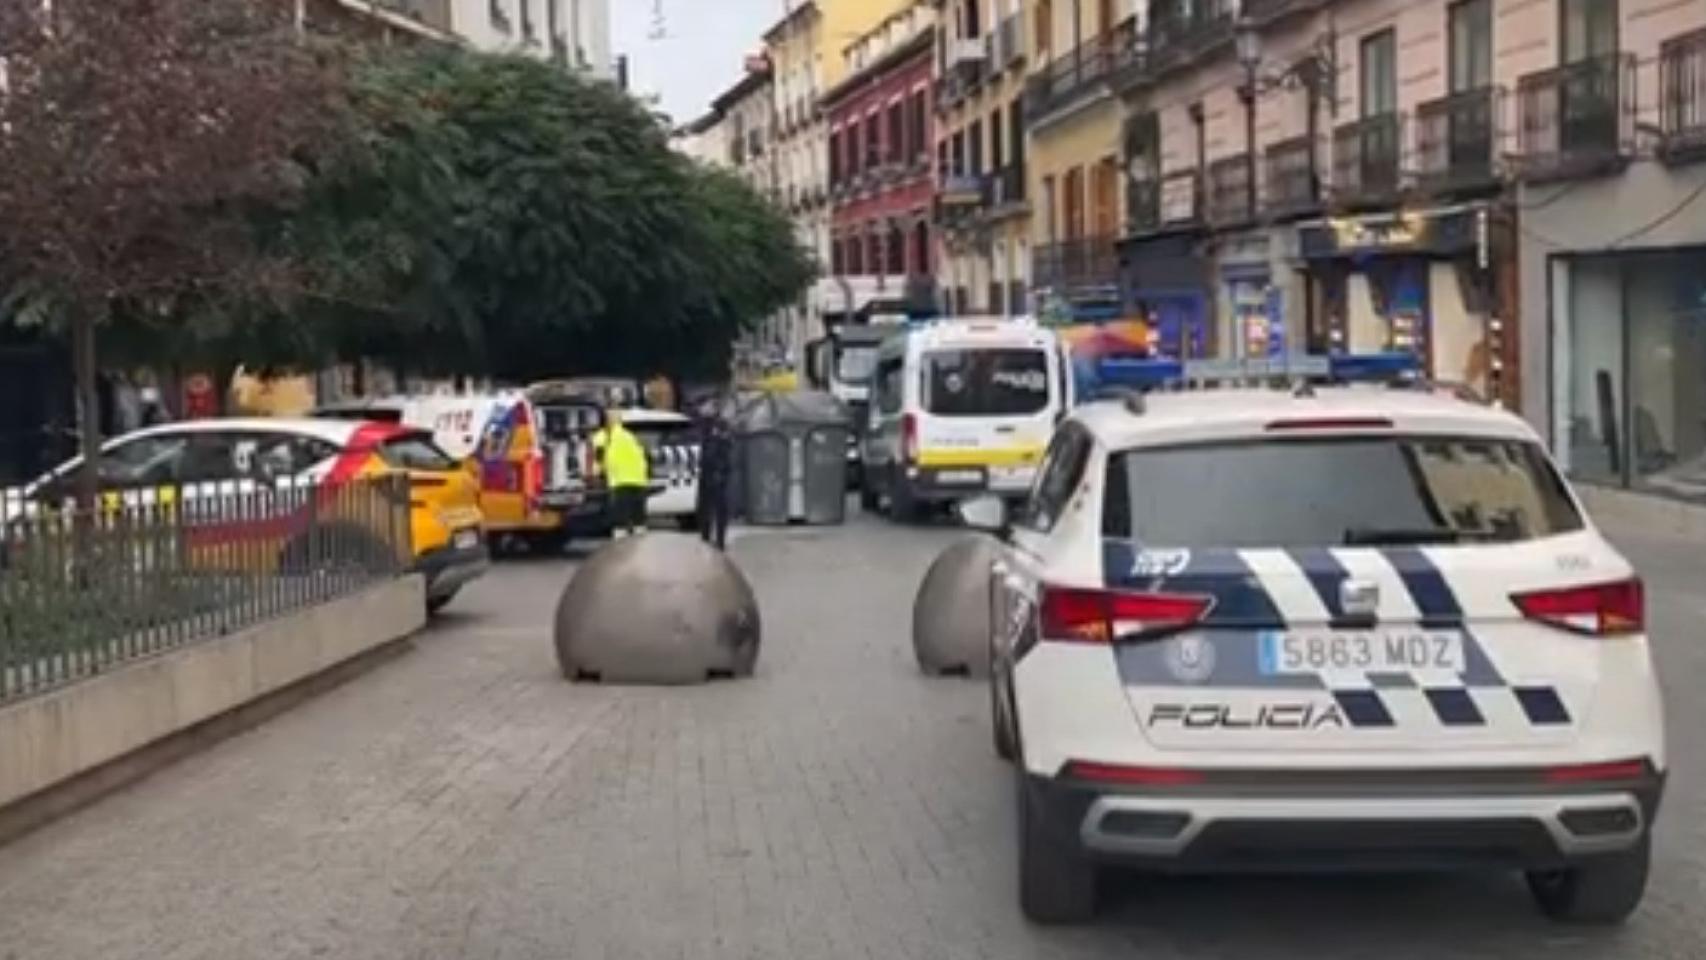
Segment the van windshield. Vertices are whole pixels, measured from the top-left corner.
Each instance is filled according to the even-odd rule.
[[[1050,400],[1050,382],[1047,352],[1033,348],[975,348],[931,351],[924,356],[925,386],[923,407],[929,413],[940,416],[1016,416],[1034,414],[1045,410]]]

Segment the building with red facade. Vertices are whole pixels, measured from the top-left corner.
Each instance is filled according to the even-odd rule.
[[[875,301],[897,301],[912,295],[933,276],[932,202],[934,193],[932,99],[935,11],[922,0],[900,10],[845,47],[849,75],[821,98],[828,120],[829,171],[832,207],[831,251],[828,283],[833,287],[824,310],[827,317],[851,315]]]

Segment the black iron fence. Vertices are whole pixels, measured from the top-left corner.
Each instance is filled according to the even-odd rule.
[[[1382,203],[1391,201],[1397,194],[1400,182],[1400,160],[1402,152],[1402,120],[1400,114],[1389,112],[1370,116],[1340,126],[1334,131],[1333,144],[1334,169],[1333,192],[1335,201],[1343,204]]]
[[[235,631],[290,611],[325,602],[398,575],[411,564],[410,493],[406,476],[390,476],[341,482],[264,484],[230,482],[107,492],[96,509],[80,511],[67,504],[67,488],[0,493],[0,703],[39,693],[137,660]]]
[[[1635,57],[1627,53],[1613,53],[1584,59],[1521,77],[1518,86],[1518,146],[1525,178],[1544,179],[1591,175],[1621,165],[1633,154],[1636,113]]]
[[[1494,186],[1498,181],[1497,161],[1501,137],[1500,120],[1503,111],[1504,91],[1502,87],[1489,86],[1452,94],[1419,104],[1416,111],[1416,162],[1419,185],[1433,193]]]
[[[1667,160],[1678,161],[1706,156],[1706,28],[1664,41],[1661,46],[1660,63],[1660,117],[1664,140],[1663,153]]]
[[[1315,155],[1315,143],[1307,135],[1290,138],[1271,145],[1266,150],[1266,210],[1273,216],[1297,216],[1315,211],[1319,206],[1318,173]]]

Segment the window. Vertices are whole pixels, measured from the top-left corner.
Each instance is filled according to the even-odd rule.
[[[968,165],[965,172],[972,176],[980,176],[984,172],[983,161],[983,127],[981,121],[975,121],[970,124],[967,140],[968,146]]]
[[[922,90],[912,93],[912,147],[911,154],[915,160],[920,161],[927,159],[929,147],[928,140],[928,110],[926,93]]]
[[[925,410],[939,416],[1019,416],[1037,413],[1046,408],[1050,394],[1048,354],[1041,350],[1021,348],[980,348],[976,349],[933,351],[925,355]],[[968,305],[962,300],[962,310]]]
[[[859,126],[856,121],[849,124],[844,133],[846,150],[845,170],[849,178],[856,177],[861,171],[861,158],[859,136]]]
[[[440,472],[454,470],[457,462],[433,442],[431,435],[423,432],[406,434],[389,439],[379,445],[378,450],[381,457],[388,465],[399,469]]]
[[[867,227],[866,238],[866,264],[868,272],[873,275],[882,273],[884,266],[882,251],[882,237],[874,225]]]
[[[966,0],[964,7],[964,37],[974,39],[980,36],[982,32],[980,20],[980,6],[984,0]]]
[[[946,139],[937,142],[937,169],[939,174],[945,175],[951,172],[949,150],[949,141]]]
[[[931,274],[930,253],[930,235],[928,223],[922,220],[914,226],[913,261],[913,272],[919,275],[927,275]]]
[[[887,108],[887,160],[893,164],[900,164],[904,158],[904,148],[905,127],[902,102],[897,100]]]
[[[1110,156],[1102,159],[1093,169],[1092,194],[1092,237],[1111,237],[1118,233],[1118,215],[1117,206],[1119,165],[1115,157]]]
[[[903,402],[904,386],[903,368],[904,362],[902,357],[896,356],[880,360],[876,369],[876,389],[878,409],[885,413],[895,413],[900,411]]]
[[[496,29],[507,33],[511,28],[511,22],[507,10],[507,0],[489,0],[488,11],[490,22]]]
[[[881,133],[877,113],[872,112],[865,118],[864,127],[865,149],[863,167],[868,170],[876,167],[881,161]]]
[[[1110,456],[1104,507],[1104,535],[1172,547],[1287,548],[1313,546],[1520,541],[1580,530],[1584,524],[1556,471],[1534,443],[1478,437],[1414,435],[1296,440],[1251,440],[1123,451]]]
[[[1015,167],[1023,167],[1025,160],[1025,141],[1022,99],[1016,97],[1009,107],[1008,129],[1011,140],[1011,147],[1010,156]]]
[[[1052,9],[1052,0],[1039,0],[1034,10],[1033,30],[1032,35],[1034,39],[1034,51],[1041,53],[1045,53],[1051,49],[1051,35],[1053,14]]]
[[[1363,39],[1360,51],[1361,89],[1361,116],[1372,117],[1394,112],[1397,107],[1395,47],[1395,32],[1388,28]]]
[[[857,235],[846,238],[846,244],[847,274],[855,276],[864,275],[863,242]]]
[[[896,222],[891,224],[886,243],[887,273],[891,275],[901,275],[906,273],[906,239],[900,224]]]
[[[533,0],[519,0],[521,23],[521,31],[525,40],[530,41],[535,40],[535,29],[531,9]]]
[[[1449,91],[1456,93],[1488,87],[1492,82],[1492,0],[1462,0],[1449,8]]]
[[[1043,207],[1046,218],[1046,237],[1051,242],[1055,241],[1059,234],[1059,219],[1057,211],[1057,182],[1055,176],[1051,174],[1043,177],[1041,182],[1043,191]]]
[[[1084,235],[1086,227],[1084,205],[1085,197],[1083,168],[1075,166],[1065,174],[1061,200],[1064,235],[1067,241],[1079,239]]]
[[[949,174],[956,176],[962,175],[965,171],[965,131],[956,131],[952,136],[951,140]]]
[[[990,161],[990,171],[999,171],[1004,167],[1004,145],[1002,131],[1002,111],[998,108],[989,115]]]
[[[169,484],[178,481],[178,469],[188,443],[186,434],[152,435],[125,442],[104,452],[98,461],[97,474],[102,487],[120,487]],[[60,478],[69,485],[75,483],[75,463],[60,474]]]
[[[1618,50],[1618,20],[1619,14],[1617,0],[1561,0],[1560,9],[1562,42],[1560,52],[1562,63],[1571,63],[1612,53]]]
[[[839,185],[842,174],[842,134],[840,130],[831,131],[828,143],[828,148],[830,163],[829,177],[832,186]]]
[[[1051,530],[1069,502],[1073,492],[1080,484],[1092,447],[1092,440],[1082,428],[1069,422],[1058,431],[1050,445],[1026,503],[1015,520],[1015,524],[1045,533]]]

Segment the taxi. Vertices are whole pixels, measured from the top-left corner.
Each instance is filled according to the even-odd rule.
[[[218,511],[198,508],[221,498],[247,498],[242,514],[193,526],[194,542],[209,547],[205,562],[225,562],[231,558],[211,552],[216,543],[272,544],[272,551],[242,550],[242,563],[279,569],[304,553],[310,490],[315,494],[315,526],[340,529],[349,549],[378,554],[403,538],[378,526],[389,521],[390,512],[368,508],[338,491],[359,478],[402,477],[408,501],[408,556],[396,559],[425,578],[428,608],[434,612],[450,602],[461,587],[484,572],[488,563],[475,477],[437,447],[429,433],[395,424],[304,418],[186,420],[142,429],[107,442],[97,465],[103,511],[111,513],[130,508],[191,509],[201,518],[213,518]],[[65,507],[72,501],[81,458],[75,458],[22,489],[0,492],[9,521]]]
[[[992,574],[993,742],[1017,773],[1020,906],[1036,922],[1086,920],[1095,910],[1099,874],[1110,865],[1160,870],[1492,868],[1522,871],[1542,912],[1557,920],[1606,923],[1624,919],[1641,903],[1667,764],[1661,700],[1647,638],[1642,580],[1595,526],[1530,427],[1514,415],[1423,384],[1399,357],[1386,356],[1227,367],[1126,361],[1103,379],[1126,384],[1124,395],[1081,405],[1054,434],[1030,498],[1012,515],[993,497],[960,503],[963,520],[1000,538]]]

